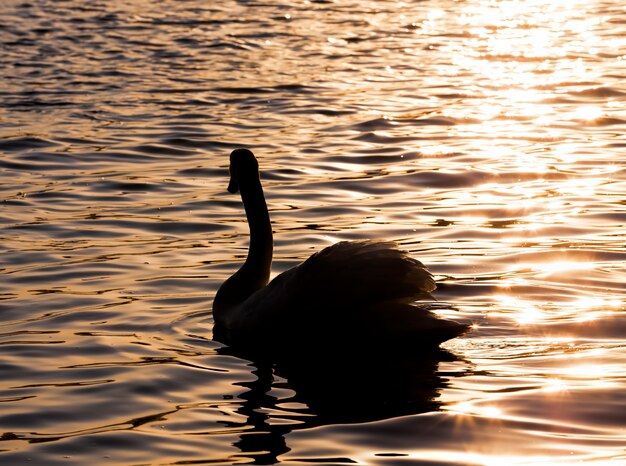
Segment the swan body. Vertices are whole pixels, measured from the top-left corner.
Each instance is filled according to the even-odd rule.
[[[434,346],[467,331],[466,325],[440,318],[425,308],[412,305],[414,301],[431,297],[430,292],[436,288],[433,277],[423,264],[398,248],[395,243],[386,241],[343,241],[321,250],[299,265],[282,273],[269,282],[273,248],[271,224],[261,185],[257,161],[250,150],[238,149],[231,153],[229,192],[240,190],[250,229],[250,244],[247,259],[239,270],[221,285],[215,297],[213,307],[215,323],[233,339],[250,340],[266,339],[270,340],[311,341],[347,340],[409,342],[422,346]]]

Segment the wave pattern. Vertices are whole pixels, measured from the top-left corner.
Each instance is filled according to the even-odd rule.
[[[624,457],[626,322],[626,260],[625,67],[624,9],[615,1],[334,1],[286,2],[228,1],[97,2],[5,0],[0,25],[2,71],[0,97],[0,462],[8,464],[234,464],[238,463],[421,464],[620,464]],[[234,351],[212,339],[211,301],[216,289],[246,255],[247,231],[239,199],[226,194],[228,152],[243,145],[258,153],[276,237],[275,273],[287,269],[325,245],[341,239],[385,238],[395,240],[430,267],[438,281],[436,312],[474,324],[473,333],[451,342],[435,361],[419,355],[368,356],[359,362],[340,354],[328,359],[271,361]]]

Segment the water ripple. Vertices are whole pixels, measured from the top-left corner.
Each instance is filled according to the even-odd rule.
[[[381,464],[621,464],[624,460],[625,267],[626,171],[623,160],[625,114],[623,7],[612,1],[454,2],[260,2],[139,2],[13,1],[4,2],[0,28],[0,55],[3,65],[0,99],[0,404],[0,462],[10,464],[330,463]],[[239,198],[226,193],[229,151],[248,146],[258,155],[275,234],[274,272],[285,270],[330,243],[344,239],[383,238],[395,240],[430,267],[438,282],[436,312],[474,325],[471,333],[446,344],[447,352],[431,355],[373,355],[364,361],[341,354],[311,360],[273,359],[234,350],[213,339],[211,305],[216,289],[246,257],[248,230]]]

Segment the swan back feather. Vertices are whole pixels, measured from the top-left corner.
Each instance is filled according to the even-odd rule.
[[[344,241],[325,248],[297,266],[277,276],[265,287],[257,291],[228,314],[228,321],[221,322],[236,335],[245,340],[285,340],[307,344],[316,339],[337,342],[379,342],[410,343],[416,346],[437,344],[466,332],[467,326],[437,317],[426,308],[410,304],[418,299],[431,298],[430,294],[435,288],[433,277],[421,262],[409,256],[407,252],[398,249],[395,243],[384,241]]]
[[[330,302],[342,307],[349,306],[359,307],[387,301],[408,302],[431,297],[430,294],[436,287],[433,277],[421,262],[409,256],[407,252],[399,249],[395,243],[387,241],[342,241],[328,247],[313,255],[299,266],[298,279],[304,295],[315,301]]]

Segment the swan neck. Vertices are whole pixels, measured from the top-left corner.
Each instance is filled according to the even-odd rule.
[[[245,210],[250,232],[250,242],[247,259],[244,265],[265,285],[269,280],[273,250],[273,239],[270,218],[260,180],[258,177],[241,186],[241,195]]]
[[[238,271],[221,285],[214,299],[213,314],[216,322],[228,328],[236,326],[236,316],[241,304],[257,291],[265,287],[269,281],[273,250],[273,242],[271,225],[269,215],[260,180],[258,175],[240,181],[239,187],[250,230],[250,241],[247,259]]]

